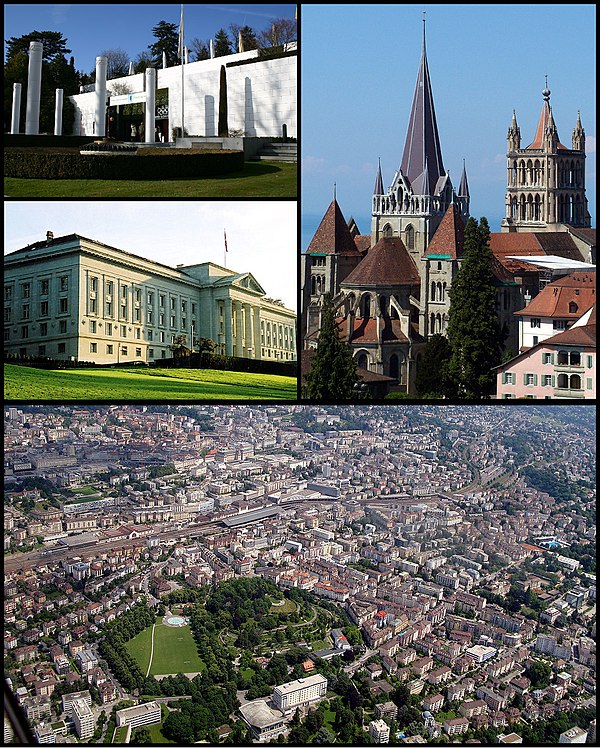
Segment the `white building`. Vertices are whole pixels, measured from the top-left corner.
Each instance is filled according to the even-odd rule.
[[[250,272],[238,273],[210,262],[173,268],[74,234],[55,239],[49,231],[45,241],[37,242],[5,256],[4,305],[4,352],[26,356],[42,356],[59,360],[91,361],[101,364],[132,362],[149,363],[172,357],[171,344],[182,335],[189,346],[200,337],[212,339],[217,345],[216,352],[230,356],[278,361],[294,361],[296,357],[296,313],[267,299],[264,290]]]
[[[390,729],[384,720],[380,719],[371,722],[368,728],[369,734],[373,739],[376,744],[385,744],[389,743],[390,733]]]
[[[319,674],[302,679],[297,680],[275,687],[272,699],[275,707],[285,713],[297,707],[317,701],[326,695],[327,689],[327,679]]]
[[[94,733],[96,721],[92,712],[91,708],[83,698],[73,700],[71,717],[73,721],[77,735],[81,740],[85,740],[91,737]]]
[[[160,705],[156,701],[152,701],[116,711],[116,726],[131,725],[132,729],[140,726],[160,723],[162,718]]]
[[[564,732],[560,735],[559,740],[559,744],[585,744],[587,737],[587,732],[576,726]]]

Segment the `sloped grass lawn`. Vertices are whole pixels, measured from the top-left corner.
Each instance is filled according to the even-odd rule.
[[[11,400],[105,400],[113,402],[119,400],[297,400],[297,378],[261,374],[204,369],[102,369],[46,370],[7,364],[4,368],[4,398]]]
[[[198,655],[196,645],[189,626],[174,628],[157,622],[154,633],[154,653],[150,670],[150,675],[160,675],[182,673],[200,672],[206,670],[206,665]],[[136,660],[145,676],[150,659],[152,636],[152,625],[128,641],[125,646],[129,652]]]
[[[143,674],[146,675],[148,668],[152,646],[152,626],[143,630],[133,638],[125,642],[126,649],[137,662]],[[156,644],[156,634],[155,636],[155,646]]]
[[[74,179],[54,180],[13,178],[7,176],[4,180],[4,195],[11,197],[127,197],[188,197],[192,198],[229,197],[274,197],[297,198],[297,163],[261,162],[245,162],[243,171],[219,176],[200,179],[162,180],[158,174],[156,180],[108,180]]]

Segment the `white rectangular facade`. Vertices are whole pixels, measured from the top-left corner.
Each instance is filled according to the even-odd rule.
[[[91,709],[84,699],[75,699],[72,703],[72,712],[71,716],[75,726],[78,737],[82,740],[89,738],[93,735],[95,728],[95,719]]]
[[[149,725],[161,722],[161,707],[157,702],[152,701],[140,705],[116,711],[116,723],[118,727],[124,725],[129,725],[133,728],[143,725]]]
[[[275,687],[273,694],[273,702],[276,708],[285,712],[302,704],[306,704],[317,700],[325,696],[327,691],[327,680],[324,676],[317,674],[304,679],[301,679]]]

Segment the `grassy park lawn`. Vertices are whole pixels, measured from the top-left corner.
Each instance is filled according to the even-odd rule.
[[[127,733],[127,727],[125,724],[124,726],[116,727],[113,734],[113,743],[124,743]]]
[[[206,664],[199,658],[195,642],[188,626],[177,628],[169,627],[157,622],[154,633],[154,653],[150,670],[150,675],[158,675],[197,672],[206,670]],[[149,627],[125,644],[131,655],[135,658],[144,675],[147,671],[152,645],[152,627]]]
[[[15,178],[5,177],[4,196],[15,197],[149,197],[155,198],[164,197],[217,198],[236,197],[278,197],[297,198],[297,163],[259,161],[245,163],[243,171],[220,176],[199,179],[161,180],[158,174],[156,180],[94,180],[74,179],[56,180]]]
[[[284,599],[284,605],[278,605],[275,603],[272,604],[271,611],[273,613],[287,614],[296,612],[297,608],[296,603],[288,599]]]
[[[169,711],[165,704],[161,704],[162,719],[161,723],[144,726],[149,732],[151,736],[153,744],[173,744],[173,741],[165,737],[162,732],[162,725],[168,715]],[[135,730],[132,734],[132,743],[135,743]]]
[[[4,368],[4,398],[15,400],[108,400],[112,402],[122,400],[297,400],[297,378],[252,373],[202,369],[115,369],[45,370],[7,364]]]

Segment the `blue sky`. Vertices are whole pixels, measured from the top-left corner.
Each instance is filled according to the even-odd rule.
[[[57,237],[74,233],[173,267],[208,262],[224,265],[224,229],[227,237],[226,267],[237,272],[251,272],[270,298],[280,298],[289,309],[297,309],[297,233],[296,226],[297,206],[295,201],[83,201],[11,201],[4,202],[5,254],[45,239],[48,229]]]
[[[181,4],[145,4],[44,4],[4,5],[4,39],[21,36],[34,30],[43,31],[60,31],[67,39],[75,60],[75,69],[89,73],[95,68],[95,58],[102,51],[119,48],[127,52],[132,60],[154,42],[151,29],[162,20],[179,25],[181,12]],[[211,39],[221,27],[228,31],[229,24],[248,25],[257,31],[263,31],[276,18],[294,18],[296,6],[292,4],[242,4],[230,5],[184,4],[184,30],[186,43],[196,37],[203,40]]]
[[[386,189],[400,164],[421,53],[423,10],[426,14],[427,54],[444,164],[457,186],[465,158],[470,188],[472,216],[487,216],[493,230],[498,230],[504,207],[506,180],[506,134],[515,108],[524,146],[532,142],[542,106],[545,74],[552,94],[550,100],[561,141],[569,148],[578,110],[587,136],[586,185],[590,212],[595,226],[596,172],[595,70],[596,66],[595,41],[596,15],[594,5],[309,5],[302,5],[301,47],[302,53],[302,247],[304,251],[333,196],[335,181],[338,201],[346,219],[353,215],[362,233],[370,232],[370,207],[379,156]]]

